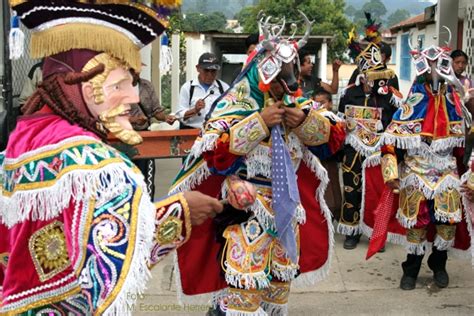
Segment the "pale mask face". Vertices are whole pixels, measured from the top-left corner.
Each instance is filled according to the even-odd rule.
[[[103,92],[103,103],[97,103],[93,95],[93,86],[89,83],[84,83],[82,88],[85,101],[93,116],[99,119],[106,129],[112,133],[123,142],[131,145],[135,145],[142,142],[142,138],[133,128],[129,120],[129,112],[132,104],[139,102],[139,97],[136,90],[132,85],[133,79],[129,71],[121,67],[118,67],[110,72],[102,86]]]

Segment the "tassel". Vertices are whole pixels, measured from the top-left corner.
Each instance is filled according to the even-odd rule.
[[[303,95],[303,93],[301,88],[298,88],[296,92],[292,94],[292,96],[297,98],[298,97],[304,96]]]
[[[366,77],[368,81],[373,81],[383,79],[390,79],[394,77],[395,76],[395,72],[394,71],[390,69],[385,69],[387,70],[381,70],[367,71],[366,73]]]
[[[161,39],[161,48],[160,65],[160,69],[163,73],[167,73],[171,70],[171,66],[173,62],[173,59],[171,50],[169,46],[169,38],[166,33],[163,33]]]
[[[263,92],[264,93],[268,92],[270,89],[270,84],[266,84],[261,81],[259,81],[258,86],[259,90]]]
[[[24,40],[25,36],[23,32],[20,28],[19,22],[19,18],[14,10],[11,20],[11,27],[9,35],[9,50],[10,56],[8,57],[12,60],[16,60],[20,58],[23,54],[24,48]]]

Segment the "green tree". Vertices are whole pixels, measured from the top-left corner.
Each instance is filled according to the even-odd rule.
[[[362,17],[363,15],[364,17],[363,12],[370,12],[374,18],[376,18],[380,21],[382,21],[382,17],[387,13],[387,10],[385,6],[382,2],[381,0],[370,0],[364,4],[361,10],[362,12]]]
[[[185,31],[194,32],[217,31],[224,31],[226,26],[227,21],[225,15],[221,12],[214,12],[210,14],[204,14],[195,12],[191,12],[186,15],[182,23],[182,30]]]
[[[387,13],[387,9],[381,0],[372,0],[365,2],[361,9],[355,11],[352,21],[356,25],[356,29],[359,34],[365,33],[365,26],[367,22],[365,15],[365,11],[366,12],[370,13],[372,18],[377,22],[375,23],[380,23],[384,24],[383,16]]]
[[[352,5],[350,5],[346,7],[344,13],[345,11],[345,14],[349,17],[353,19],[355,15],[358,10]]]
[[[388,16],[386,24],[387,27],[390,27],[397,24],[402,21],[408,19],[410,16],[410,12],[404,9],[397,9],[397,10]]]
[[[296,21],[299,28],[297,34],[303,34],[305,30],[304,24],[302,22],[302,18],[298,11],[299,9],[306,14],[310,20],[315,20],[312,30],[311,35],[333,35],[334,37],[330,44],[329,55],[330,59],[341,56],[346,49],[344,33],[348,32],[352,26],[350,22],[344,14],[345,0],[321,0],[317,1],[307,0],[301,0],[297,1],[291,0],[260,0],[257,5],[244,8],[238,15],[240,23],[243,27],[245,32],[249,33],[258,32],[257,17],[258,13],[262,10],[267,15],[278,17],[285,17],[288,25],[290,21]],[[291,31],[288,29],[287,34]]]

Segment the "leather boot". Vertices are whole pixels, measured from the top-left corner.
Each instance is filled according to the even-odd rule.
[[[356,235],[347,235],[343,244],[343,248],[348,250],[355,249],[360,240],[361,236],[360,234]]]
[[[415,289],[417,277],[421,267],[422,260],[424,256],[422,255],[418,255],[408,254],[406,261],[402,263],[403,275],[400,282],[400,288],[403,290],[411,290]]]
[[[432,252],[428,259],[428,264],[429,268],[434,272],[433,276],[435,284],[440,288],[444,288],[448,286],[449,282],[449,278],[448,274],[446,270],[447,254],[447,250],[440,251],[435,247],[433,247]]]

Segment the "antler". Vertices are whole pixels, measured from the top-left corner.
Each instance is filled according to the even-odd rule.
[[[278,29],[278,33],[276,35],[275,33],[273,34],[274,38],[278,38],[283,32],[285,28],[286,23],[286,19],[287,18],[283,17],[283,21],[281,26],[278,25],[274,26],[274,29]]]
[[[418,54],[419,45],[418,43],[416,50],[414,47],[413,49],[412,42],[413,32],[410,32],[408,36],[408,45],[410,49],[410,52],[412,52],[412,54]]]
[[[447,47],[450,47],[451,43],[452,35],[451,31],[448,27],[443,25],[442,27],[446,29],[448,31],[449,37],[448,41],[445,42]]]
[[[314,21],[310,21],[304,13],[300,10],[298,10],[301,15],[302,15],[304,20],[305,20],[306,30],[304,35],[303,38],[300,39],[297,44],[298,49],[299,49],[306,45],[308,39],[310,35],[312,25]]]
[[[470,128],[472,125],[472,115],[468,109],[466,108],[464,100],[465,99],[466,93],[464,89],[464,87],[460,81],[456,76],[453,69],[451,68],[449,74],[445,74],[436,68],[436,71],[439,76],[443,78],[449,83],[453,85],[459,93],[461,97],[460,99],[461,103],[461,108],[463,115],[463,117],[466,127]]]
[[[269,22],[272,16],[268,16],[262,24],[262,21],[264,17],[264,15],[259,22],[259,29],[261,33],[259,34],[263,34],[263,39],[261,40],[261,44],[265,49],[269,51],[273,51],[274,49],[274,45],[272,42],[272,38],[270,32],[270,26],[271,26]]]
[[[259,35],[262,36],[263,34],[263,40],[267,40],[270,39],[269,22],[271,18],[271,16],[268,16],[267,18],[263,12],[264,11],[260,11],[257,17],[259,17],[258,27],[259,29]]]

